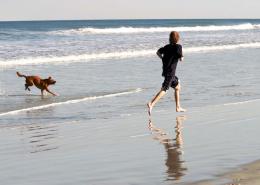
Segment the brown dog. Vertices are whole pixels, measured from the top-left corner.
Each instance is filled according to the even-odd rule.
[[[38,76],[29,76],[23,75],[18,72],[17,71],[17,75],[20,77],[24,77],[26,82],[25,85],[25,90],[31,91],[30,90],[29,86],[33,86],[34,85],[41,90],[41,94],[43,97],[43,91],[45,90],[51,94],[55,96],[56,96],[56,94],[50,91],[48,88],[49,85],[53,85],[57,82],[50,77],[46,79],[42,79]]]

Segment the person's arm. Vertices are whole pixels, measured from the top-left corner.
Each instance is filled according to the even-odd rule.
[[[182,51],[182,47],[180,44],[177,50],[177,53],[180,61],[183,61],[184,59]]]
[[[157,56],[161,59],[164,57],[162,55],[159,51],[159,49],[156,54],[157,54]]]
[[[161,59],[163,58],[164,48],[163,46],[162,48],[161,48],[156,52],[157,56]]]

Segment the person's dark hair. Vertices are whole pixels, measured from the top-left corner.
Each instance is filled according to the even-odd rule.
[[[170,44],[174,44],[178,43],[178,42],[180,38],[179,33],[175,31],[172,31],[169,36],[169,40]]]

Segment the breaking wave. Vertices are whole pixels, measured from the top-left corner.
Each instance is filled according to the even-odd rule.
[[[216,31],[237,30],[245,30],[260,29],[260,25],[258,24],[244,23],[246,24],[230,25],[222,25],[196,26],[190,27],[186,26],[180,27],[147,27],[149,28],[143,27],[128,27],[108,28],[94,28],[90,27],[74,29],[63,30],[53,31],[49,32],[49,34],[62,35],[75,35],[96,34],[127,34],[148,33],[152,33],[169,32],[173,30],[181,32],[195,32]]]
[[[117,58],[130,58],[155,55],[156,49],[158,48],[153,48],[155,49],[143,50],[132,50],[120,52],[101,53],[97,54],[90,54],[72,55],[64,56],[42,57],[26,58],[11,60],[0,60],[0,66],[5,67],[12,67],[22,65],[28,65],[51,64],[62,64],[80,62],[87,62],[95,60],[101,60]],[[185,54],[201,52],[210,52],[224,50],[231,50],[243,48],[260,48],[260,42],[257,42],[253,43],[247,43],[228,45],[203,46],[196,47],[192,47],[184,48],[184,52]]]

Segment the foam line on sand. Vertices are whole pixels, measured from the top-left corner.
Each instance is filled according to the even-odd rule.
[[[44,105],[27,108],[10,111],[2,113],[0,113],[0,116],[12,115],[17,114],[23,112],[32,111],[36,110],[45,109],[50,107],[54,107],[63,105],[72,104],[78,103],[86,101],[99,99],[106,98],[110,98],[114,97],[127,95],[129,94],[138,93],[142,91],[142,89],[141,88],[137,88],[137,89],[129,91],[115,93],[103,95],[101,96],[95,96],[87,97],[79,99],[70,100],[62,102],[53,103]]]

